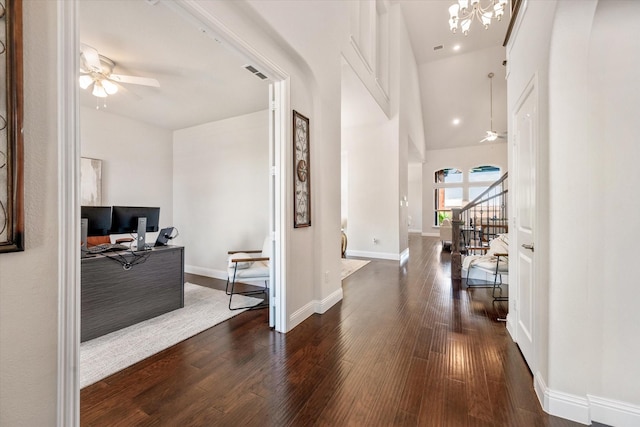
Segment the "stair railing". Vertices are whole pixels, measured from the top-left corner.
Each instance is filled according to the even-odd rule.
[[[473,200],[461,208],[452,208],[452,244],[451,271],[452,279],[461,279],[462,261],[462,253],[472,252],[474,247],[487,247],[491,239],[498,235],[508,232],[508,212],[507,207],[508,179],[508,172],[504,175]]]

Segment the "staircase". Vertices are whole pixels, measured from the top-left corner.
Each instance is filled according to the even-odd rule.
[[[461,254],[473,252],[473,248],[488,246],[490,241],[499,234],[508,233],[508,211],[507,207],[508,179],[508,173],[505,174],[471,202],[459,209],[452,209],[452,252],[451,271],[452,279],[461,279]]]

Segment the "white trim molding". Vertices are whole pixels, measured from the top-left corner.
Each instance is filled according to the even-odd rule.
[[[348,250],[346,254],[348,256],[369,258],[390,260],[399,261],[401,260],[401,254],[374,252],[366,251]]]
[[[299,309],[292,313],[289,319],[289,326],[290,330],[295,328],[299,324],[315,313],[315,307],[318,302],[314,300],[308,303]]]
[[[535,376],[534,385],[535,391],[545,411],[550,414],[587,425],[595,422],[618,427],[634,427],[640,425],[640,406],[592,395],[583,397],[549,389],[546,385],[539,371]]]
[[[80,147],[79,136],[77,79],[78,67],[78,46],[77,1],[63,1],[57,3],[57,38],[58,60],[57,97],[58,113],[57,118],[58,176],[58,321],[57,400],[57,413],[56,426],[61,427],[69,427],[78,426],[80,422],[79,411],[80,401],[79,390],[80,294],[80,246],[76,243],[80,241],[79,216],[80,204],[79,187]]]
[[[590,425],[589,408],[587,397],[582,397],[562,392],[552,390],[548,388],[540,372],[536,372],[534,380],[534,389],[542,405],[544,411],[552,415],[567,419],[587,425]]]
[[[313,300],[291,314],[289,321],[290,330],[294,328],[301,323],[314,314],[322,314],[339,302],[343,299],[343,292],[341,286],[340,288],[321,300]]]
[[[341,286],[338,289],[320,301],[314,299],[314,312],[319,314],[323,314],[337,303],[343,299],[343,291]]]
[[[589,403],[591,420],[608,425],[622,427],[627,427],[640,426],[640,406],[630,404],[614,400],[591,395],[587,395]]]
[[[185,265],[184,269],[185,273],[193,274],[213,278],[227,281],[227,271],[212,269],[190,265]]]

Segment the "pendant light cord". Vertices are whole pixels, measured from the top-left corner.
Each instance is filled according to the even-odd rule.
[[[489,72],[488,76],[490,80],[490,131],[494,132],[493,131],[493,113],[492,88],[492,80],[494,76],[494,72]]]

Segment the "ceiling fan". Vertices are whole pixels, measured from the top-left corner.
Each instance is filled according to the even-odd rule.
[[[490,130],[487,130],[484,138],[479,141],[480,143],[488,141],[488,142],[492,142],[498,139],[506,139],[506,133],[499,133],[493,130],[493,108],[492,85],[492,79],[494,76],[494,72],[489,72],[488,76],[490,80]]]
[[[79,84],[82,89],[87,89],[93,85],[92,94],[99,98],[105,98],[109,95],[115,94],[118,90],[118,84],[125,83],[156,87],[160,87],[159,82],[153,78],[114,74],[115,62],[108,58],[99,54],[95,48],[85,44],[80,44],[80,71]]]

